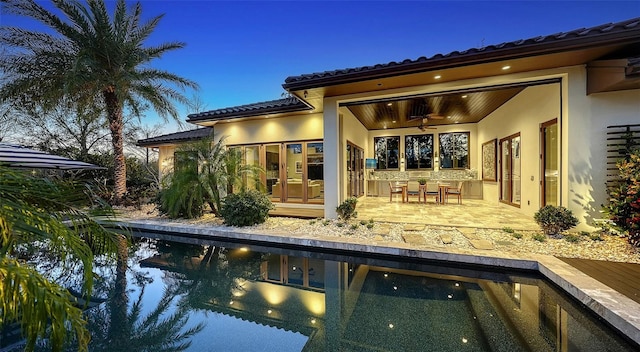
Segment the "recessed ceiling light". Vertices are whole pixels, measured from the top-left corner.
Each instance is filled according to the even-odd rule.
[[[393,120],[392,123],[396,123],[396,120]]]
[[[391,102],[387,103],[387,106],[392,106],[393,104],[394,103]]]
[[[461,97],[464,99],[465,99],[469,96],[467,95],[462,95]]]
[[[512,67],[510,65],[506,65],[502,67],[502,70],[508,70]]]
[[[456,124],[460,123],[458,122],[460,121],[455,121]]]
[[[451,119],[452,117],[453,116],[449,115],[448,114],[447,119]]]
[[[434,79],[440,79],[441,77],[441,75],[438,75],[434,76]]]

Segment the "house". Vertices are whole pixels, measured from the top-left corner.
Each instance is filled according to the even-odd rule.
[[[279,210],[293,215],[304,210],[328,217],[336,217],[335,207],[348,197],[387,196],[389,180],[427,178],[433,180],[466,180],[462,195],[515,208],[530,216],[546,204],[561,205],[570,208],[584,225],[599,217],[600,205],[606,202],[607,169],[615,156],[607,152],[608,137],[623,135],[614,126],[633,131],[640,123],[640,17],[621,22],[433,56],[397,62],[287,77],[283,86],[292,97],[272,101],[214,110],[189,115],[187,121],[205,128],[138,141],[141,146],[160,148],[160,163],[169,168],[177,143],[214,132],[219,136],[228,136],[227,145],[243,149],[247,162],[261,165],[265,170],[263,181]]]

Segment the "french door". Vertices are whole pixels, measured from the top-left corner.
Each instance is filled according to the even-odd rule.
[[[359,197],[364,195],[364,150],[351,142],[347,142],[347,154],[346,158],[347,164],[347,192],[348,196]]]
[[[540,129],[541,143],[541,170],[542,174],[540,179],[541,181],[541,207],[548,205],[558,206],[559,202],[559,131],[557,119],[553,119],[542,124]]]
[[[324,200],[323,155],[323,141],[310,141],[308,142],[274,143],[259,145],[235,146],[229,148],[239,148],[244,156],[243,162],[249,165],[260,165],[265,173],[260,177],[260,181],[264,184],[268,195],[273,202],[310,203],[323,204]],[[245,184],[249,189],[258,188],[255,184],[249,185],[245,179]]]
[[[500,201],[518,207],[521,205],[521,143],[520,132],[500,140],[499,144],[500,156]]]

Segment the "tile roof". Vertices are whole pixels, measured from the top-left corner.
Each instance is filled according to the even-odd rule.
[[[213,128],[209,127],[199,128],[191,130],[173,133],[140,140],[138,140],[137,145],[143,147],[151,146],[155,146],[165,144],[179,142],[184,142],[192,140],[196,140],[210,136],[213,132]]]
[[[243,117],[257,116],[261,115],[311,110],[312,108],[295,97],[289,97],[281,99],[268,101],[249,104],[244,105],[213,110],[188,115],[187,122],[194,122],[206,120],[220,120]]]
[[[428,58],[424,56],[414,60],[408,59],[398,62],[393,61],[385,64],[381,64],[299,75],[286,78],[283,87],[288,90],[294,90],[312,88],[387,76],[391,74],[404,74],[424,71],[448,64],[456,63],[457,65],[481,62],[498,58],[506,58],[512,55],[522,56],[523,54],[536,55],[543,53],[547,50],[554,51],[572,50],[579,46],[584,45],[588,46],[603,41],[626,39],[638,41],[640,37],[640,17],[614,23],[610,23],[588,28],[583,28],[550,35],[518,40],[479,48],[473,48],[463,51],[456,51],[446,54],[437,54]]]

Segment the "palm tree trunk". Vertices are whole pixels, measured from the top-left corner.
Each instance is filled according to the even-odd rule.
[[[104,99],[108,116],[109,124],[112,140],[112,144],[114,155],[114,200],[115,204],[120,204],[124,195],[126,192],[126,166],[123,148],[123,136],[122,138],[123,124],[122,107],[113,89],[102,92]]]
[[[126,238],[120,234],[118,239],[116,256],[117,260],[116,269],[116,276],[113,294],[110,301],[109,306],[111,317],[108,334],[111,341],[126,341],[129,327],[127,317],[129,297],[127,290],[127,277],[126,277],[128,258],[128,246]]]

